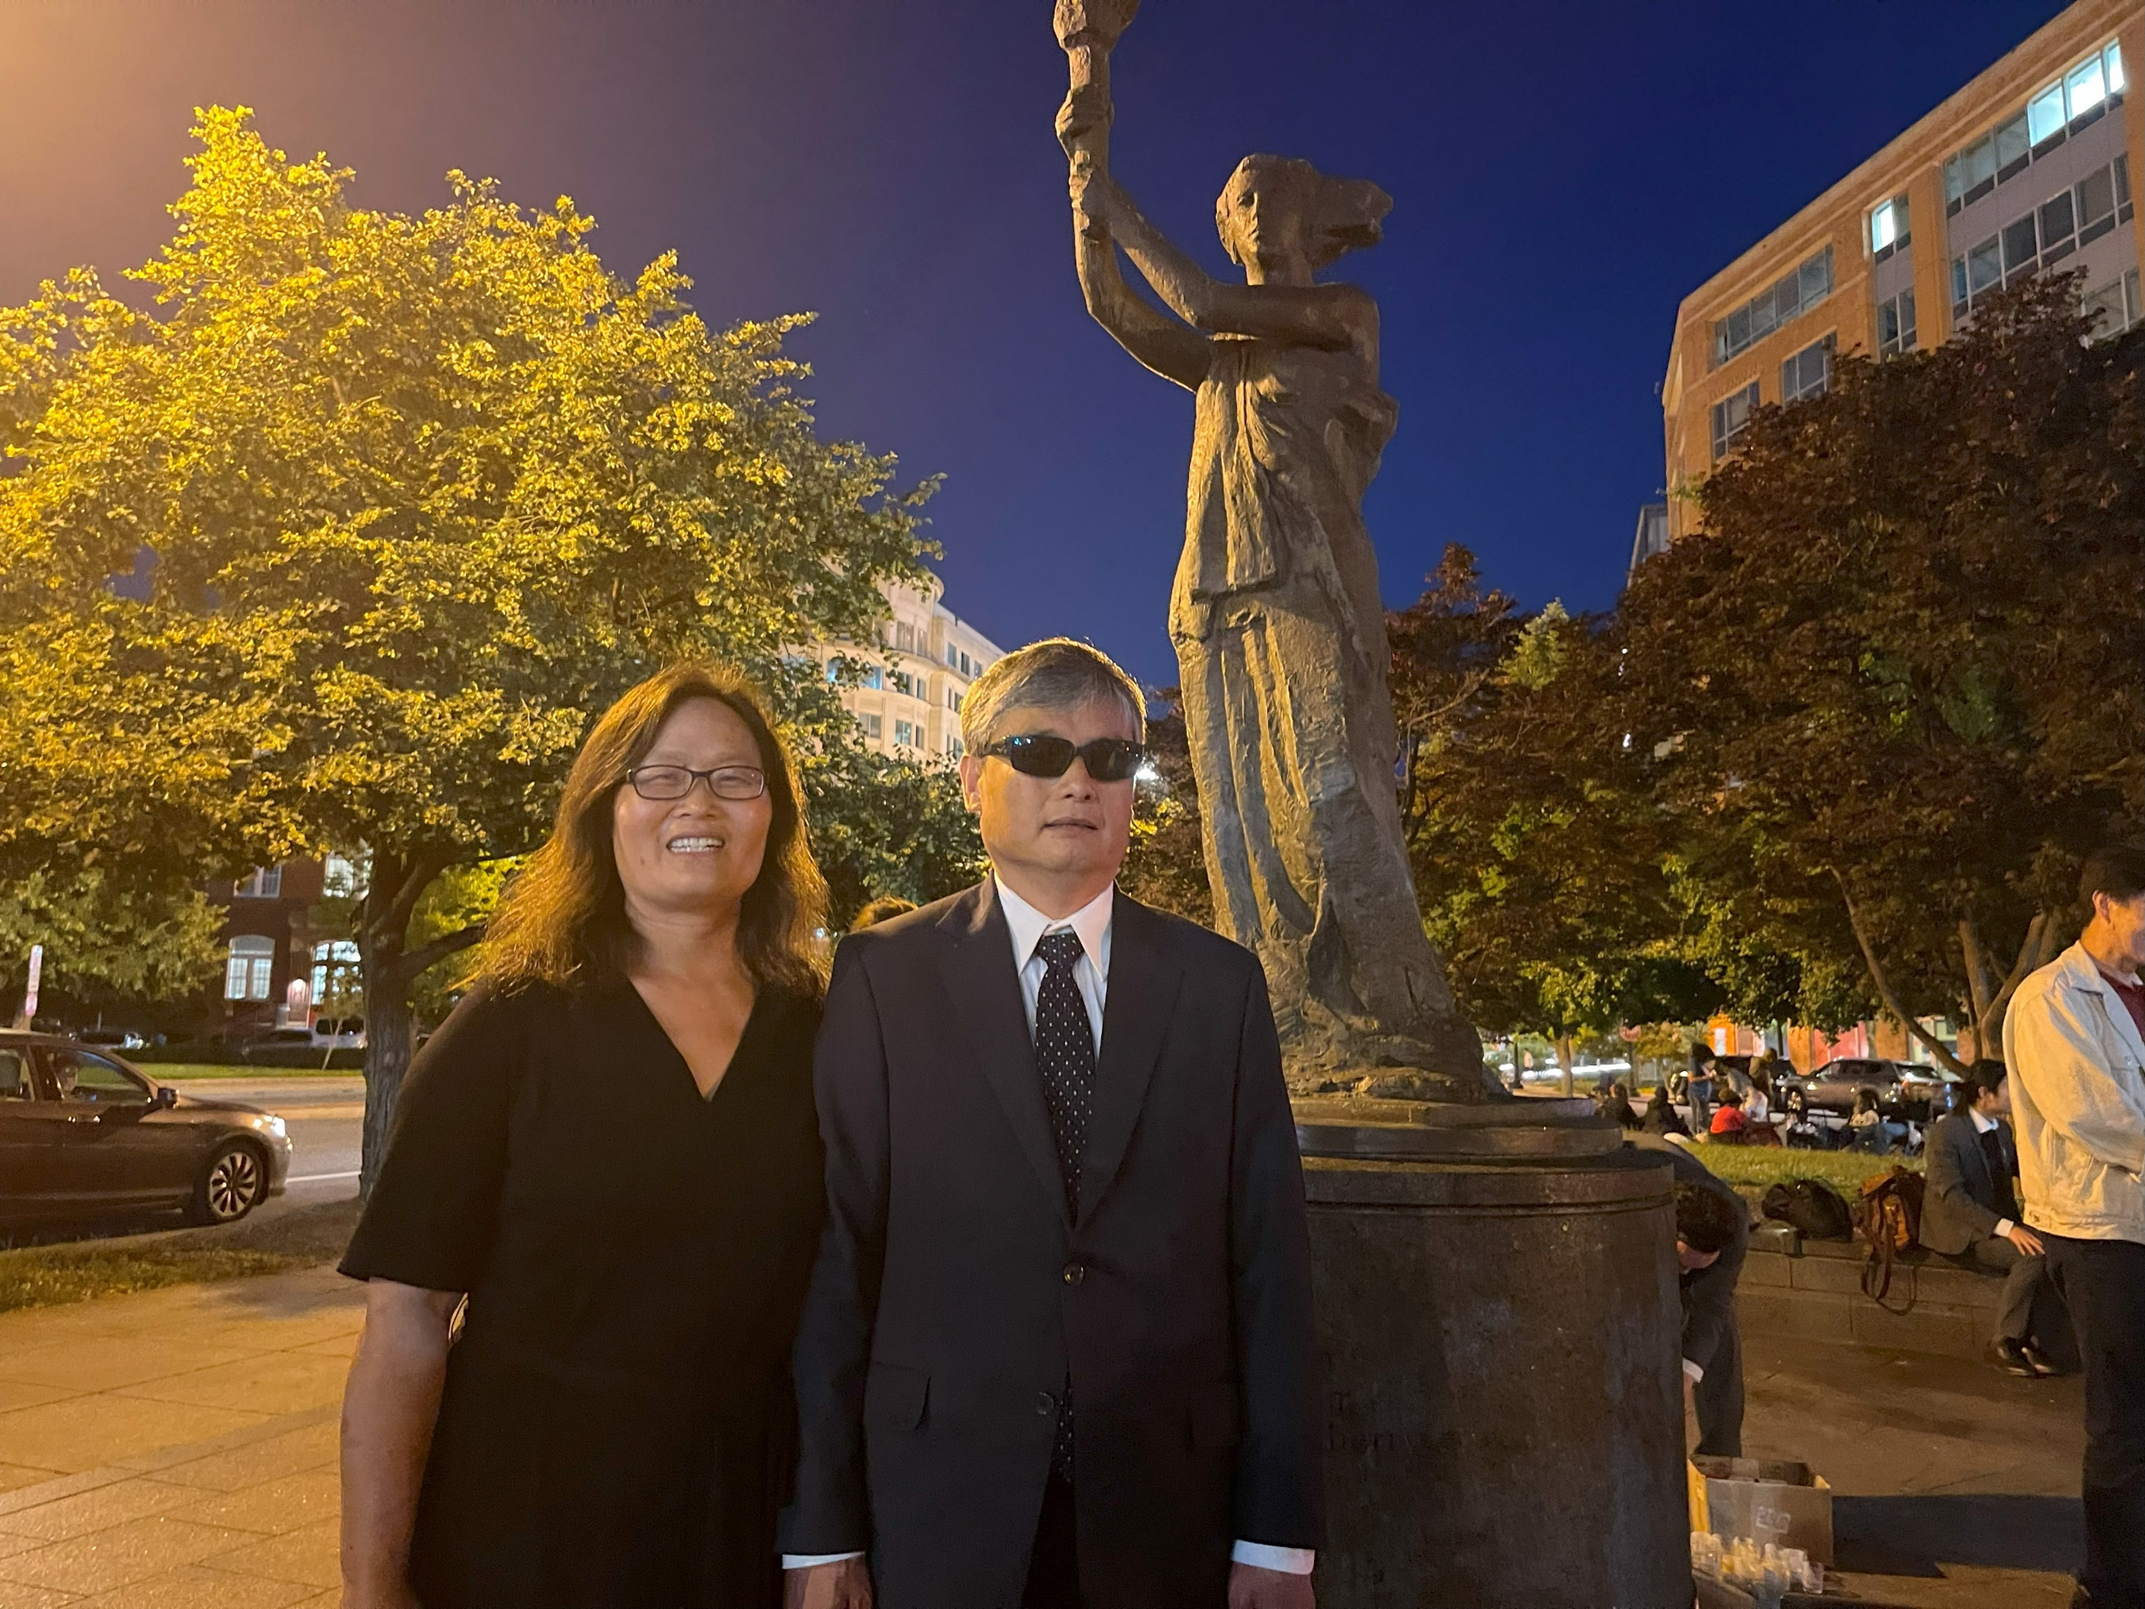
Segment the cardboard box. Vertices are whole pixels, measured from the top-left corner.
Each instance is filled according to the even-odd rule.
[[[1697,1456],[1689,1461],[1688,1478],[1692,1531],[1708,1531],[1726,1540],[1745,1536],[1759,1544],[1802,1549],[1811,1559],[1831,1567],[1834,1561],[1831,1487],[1804,1464]]]

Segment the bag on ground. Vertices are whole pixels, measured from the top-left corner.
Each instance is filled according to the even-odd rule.
[[[1771,1186],[1760,1201],[1763,1217],[1788,1223],[1807,1239],[1826,1240],[1847,1240],[1853,1236],[1854,1218],[1844,1198],[1830,1185],[1819,1179],[1799,1178]]]

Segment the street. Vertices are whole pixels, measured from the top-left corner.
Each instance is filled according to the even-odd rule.
[[[229,1078],[189,1079],[171,1086],[194,1098],[242,1103],[284,1117],[294,1151],[285,1195],[263,1203],[249,1218],[264,1221],[301,1208],[353,1197],[358,1191],[364,1088],[362,1077],[280,1077],[250,1073]],[[88,1220],[18,1226],[7,1232],[0,1245],[52,1244],[169,1229],[180,1221],[175,1211],[114,1213]],[[141,1069],[154,1079],[154,1064]]]
[[[189,1080],[177,1086],[184,1094],[254,1106],[285,1118],[293,1148],[287,1200],[296,1205],[308,1205],[356,1194],[359,1169],[364,1085],[361,1077],[278,1077],[255,1074],[225,1079]],[[153,1077],[154,1066],[143,1069]]]

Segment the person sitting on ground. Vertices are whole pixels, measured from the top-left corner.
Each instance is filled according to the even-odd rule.
[[[1998,1367],[2015,1376],[2029,1379],[2058,1372],[2029,1334],[2034,1301],[2046,1274],[2045,1246],[2037,1235],[2018,1221],[2021,1211],[2014,1185],[2018,1151],[2003,1119],[2011,1114],[2006,1067],[2000,1060],[1976,1060],[1955,1092],[1957,1109],[1934,1122],[1926,1136],[1927,1186],[1919,1236],[1924,1246],[1965,1266],[2003,1273],[2006,1277],[1992,1347]]]
[[[1689,1128],[1676,1108],[1668,1084],[1657,1084],[1649,1099],[1649,1105],[1640,1125],[1641,1131],[1647,1134],[1658,1136],[1676,1135],[1687,1139],[1691,1136]]]
[[[1602,1116],[1610,1118],[1626,1131],[1637,1131],[1641,1126],[1641,1118],[1630,1102],[1627,1090],[1620,1081],[1611,1085],[1608,1094],[1602,1101],[1598,1109]]]
[[[1782,1143],[1779,1133],[1773,1123],[1768,1084],[1761,1084],[1753,1077],[1751,1090],[1744,1100],[1742,1109],[1746,1124],[1742,1143],[1759,1146],[1777,1146]]]
[[[1888,1155],[1894,1146],[1891,1128],[1882,1115],[1875,1091],[1866,1087],[1858,1090],[1854,1110],[1849,1120],[1849,1126],[1853,1134],[1852,1149],[1875,1155]]]
[[[1720,1094],[1719,1105],[1713,1114],[1709,1129],[1710,1136],[1715,1143],[1740,1144],[1744,1142],[1749,1124],[1743,1109],[1743,1097],[1731,1088]]]

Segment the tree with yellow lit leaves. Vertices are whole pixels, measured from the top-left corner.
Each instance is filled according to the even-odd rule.
[[[0,675],[0,744],[12,815],[0,828],[0,869],[11,881],[107,852],[115,879],[169,887],[176,865],[228,871],[299,854],[364,847],[372,873],[358,915],[369,1031],[365,1177],[372,1178],[410,1048],[410,989],[419,973],[477,937],[468,927],[412,944],[412,914],[443,872],[530,849],[543,836],[565,769],[591,719],[629,685],[678,656],[725,656],[760,678],[807,742],[840,743],[841,719],[816,665],[786,659],[791,644],[872,633],[881,578],[916,574],[915,492],[889,493],[892,460],[817,438],[780,343],[797,318],[711,330],[681,300],[689,284],[666,254],[628,285],[603,267],[570,200],[533,213],[456,173],[447,205],[413,216],[357,209],[325,156],[293,164],[256,134],[244,108],[199,112],[191,178],[170,243],[132,276],[155,290],[154,311],[133,310],[78,269],[0,320]]]

